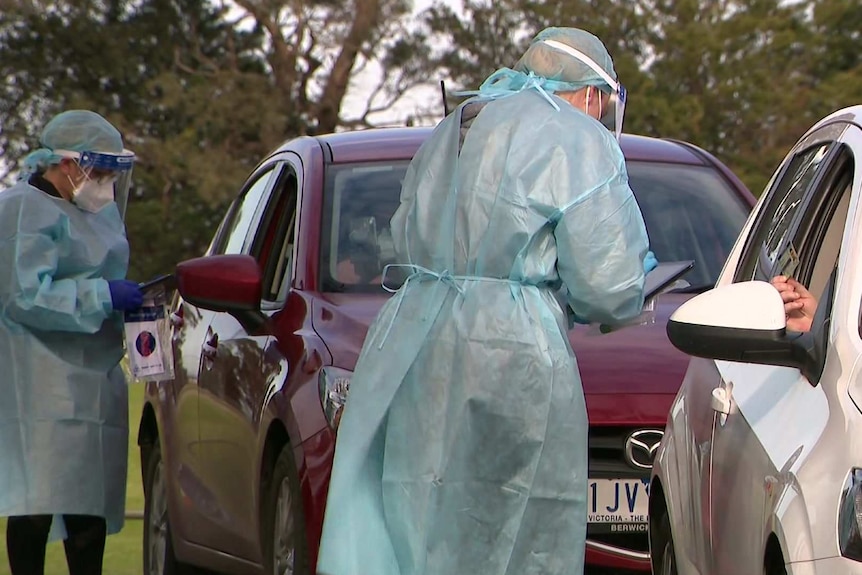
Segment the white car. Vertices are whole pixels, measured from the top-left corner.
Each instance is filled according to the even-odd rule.
[[[653,574],[693,575],[819,575],[862,574],[862,230],[862,105],[835,112],[815,125],[796,144],[778,168],[738,238],[715,288],[686,302],[672,316],[666,329],[674,346],[693,356],[684,381],[672,406],[651,474],[649,528]],[[775,274],[796,277],[818,299],[817,312],[809,332],[787,331],[782,298],[769,281]]]

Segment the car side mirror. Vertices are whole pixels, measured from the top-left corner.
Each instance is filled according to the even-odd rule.
[[[262,275],[257,261],[250,255],[212,255],[187,260],[177,264],[175,274],[178,291],[185,301],[191,305],[216,312],[225,312],[235,316],[250,334],[259,332],[267,318],[260,310],[262,294]]]
[[[814,343],[820,330],[804,334],[787,331],[783,301],[779,293],[771,284],[761,281],[748,281],[717,287],[691,299],[678,308],[668,321],[667,333],[672,345],[689,355],[718,360],[784,366],[798,368],[814,386],[819,382],[825,356]]]

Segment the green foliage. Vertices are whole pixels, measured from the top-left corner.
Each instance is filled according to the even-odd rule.
[[[176,260],[201,254],[207,244],[221,212],[255,162],[283,137],[284,115],[267,103],[275,100],[272,84],[254,51],[260,44],[259,34],[237,30],[226,22],[223,11],[194,0],[146,0],[137,3],[114,1],[107,7],[89,0],[71,0],[41,4],[0,12],[0,73],[15,80],[0,89],[0,152],[12,169],[27,151],[38,146],[38,131],[49,116],[65,108],[87,108],[99,111],[122,130],[127,146],[138,154],[128,215],[129,234],[132,247],[130,277],[145,278],[171,269]]]
[[[170,270],[177,261],[202,254],[226,206],[236,195],[244,179],[262,157],[288,137],[315,131],[332,131],[340,125],[339,114],[354,66],[359,62],[380,57],[394,42],[392,34],[408,8],[404,0],[361,0],[318,3],[314,7],[284,0],[266,2],[239,0],[232,8],[196,0],[25,0],[8,4],[0,0],[0,73],[11,81],[0,87],[0,152],[8,181],[24,154],[38,146],[38,131],[49,117],[66,108],[88,108],[103,114],[123,132],[127,146],[137,153],[133,195],[126,215],[132,251],[129,277],[144,278]],[[385,86],[404,91],[404,86],[390,83]]]
[[[862,102],[860,87],[862,80],[862,4],[854,0],[642,0],[635,2],[624,0],[469,0],[461,16],[439,2],[424,14],[426,34],[439,48],[432,51],[429,65],[446,71],[457,87],[474,88],[494,69],[512,64],[523,50],[527,39],[548,25],[584,27],[602,38],[615,60],[618,75],[629,91],[625,130],[629,132],[686,140],[708,149],[729,165],[757,195],[794,141],[816,120],[838,108]]]

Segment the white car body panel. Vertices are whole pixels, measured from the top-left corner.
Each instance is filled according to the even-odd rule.
[[[664,438],[653,471],[654,481],[661,483],[673,535],[677,570],[680,575],[717,575],[763,573],[764,554],[771,538],[779,544],[787,575],[862,574],[862,562],[842,557],[838,543],[838,508],[849,470],[862,466],[862,342],[860,335],[860,308],[862,287],[862,128],[850,127],[837,139],[853,152],[854,174],[846,225],[843,229],[825,367],[819,385],[814,386],[795,368],[694,358],[670,413]],[[758,202],[732,250],[716,287],[732,284],[747,240],[765,204],[765,194]],[[848,118],[862,126],[862,105],[830,115],[811,129],[809,135],[835,119]],[[712,409],[711,389],[723,387],[730,398],[730,411],[724,415]]]

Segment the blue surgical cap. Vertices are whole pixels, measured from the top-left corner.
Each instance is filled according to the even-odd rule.
[[[23,161],[22,179],[26,179],[31,174],[43,171],[49,166],[59,163],[64,156],[57,154],[54,150],[63,150],[79,152],[98,152],[114,154],[122,154],[124,147],[122,137],[119,131],[101,115],[87,110],[69,110],[54,116],[43,129],[40,140],[43,147],[31,152]]]

